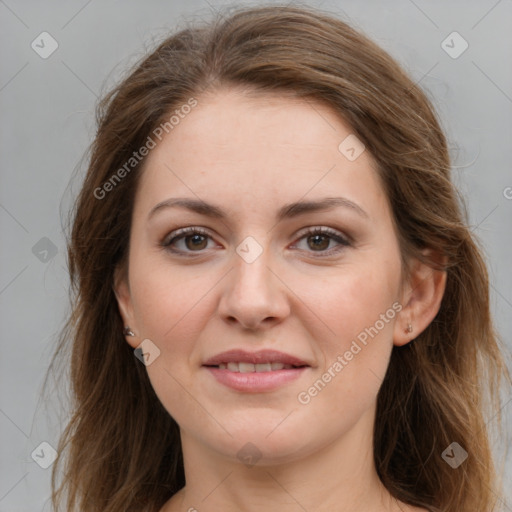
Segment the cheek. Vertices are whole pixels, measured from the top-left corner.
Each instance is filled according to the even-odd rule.
[[[133,269],[144,269],[134,272],[130,279],[136,319],[144,336],[151,339],[156,343],[167,349],[171,343],[174,351],[181,351],[183,346],[190,346],[186,342],[200,333],[206,320],[212,313],[208,295],[215,285],[217,281],[213,272],[194,272],[192,267],[179,269],[175,266],[162,262],[161,256],[151,261],[148,257],[143,265],[134,258]]]
[[[318,333],[327,331],[321,324],[328,325],[328,336],[317,335],[313,334],[316,344],[321,353],[321,367],[318,372],[321,382],[315,381],[309,391],[304,390],[310,398],[320,404],[333,404],[333,413],[339,414],[348,407],[352,410],[367,408],[375,398],[386,372],[393,344],[393,332],[395,320],[401,305],[397,302],[399,281],[398,266],[392,263],[388,265],[367,265],[340,272],[330,282],[328,286],[309,287],[308,301],[317,318]]]
[[[195,425],[199,431],[212,427],[197,399],[198,394],[195,390],[191,370],[198,362],[196,341],[204,330],[206,322],[214,312],[211,299],[207,292],[212,289],[216,281],[207,273],[198,277],[187,271],[180,271],[160,263],[151,263],[138,268],[148,268],[147,272],[133,273],[130,281],[137,323],[140,327],[142,337],[150,339],[160,350],[160,355],[146,369],[154,391],[165,408],[178,424],[186,424],[190,418],[194,418]]]
[[[357,268],[355,265],[348,268],[339,270],[329,279],[317,284],[312,280],[305,278],[299,278],[297,282],[302,282],[302,292],[301,296],[315,315],[317,325],[323,334],[327,331],[329,335],[324,347],[330,352],[348,349],[352,340],[356,339],[361,334],[360,339],[364,341],[364,333],[374,325],[378,329],[380,338],[390,338],[396,314],[397,307],[392,307],[398,297],[398,290],[399,278],[398,273],[390,266],[361,265]]]

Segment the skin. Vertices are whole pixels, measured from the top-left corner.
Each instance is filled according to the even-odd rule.
[[[352,131],[334,112],[324,105],[277,95],[248,94],[242,90],[224,89],[198,99],[198,105],[148,155],[134,205],[128,269],[118,271],[115,286],[122,319],[136,334],[125,339],[134,348],[149,338],[161,353],[146,369],[157,396],[180,426],[187,485],[162,508],[162,512],[189,511],[316,511],[370,512],[422,510],[395,501],[382,485],[375,470],[372,449],[376,399],[393,348],[410,342],[435,318],[445,288],[445,275],[413,261],[410,279],[403,279],[398,242],[389,205],[368,150],[351,162],[337,148]],[[217,382],[202,365],[206,358],[234,347],[252,351],[269,348],[297,356],[311,365],[298,378],[271,392],[251,393],[236,391]],[[355,337],[398,303],[402,308],[307,405],[299,402],[298,394],[308,390],[350,347]],[[298,201],[342,196],[357,204],[365,213],[341,206],[276,222],[276,213],[283,205]],[[179,207],[161,208],[147,220],[155,205],[170,198],[199,198],[226,211],[222,221]],[[193,257],[172,253],[162,245],[176,229],[188,226],[202,227],[209,236],[176,240],[173,247]],[[235,250],[248,235],[255,239],[263,251],[256,260],[248,264]],[[303,233],[311,227],[329,227],[352,242],[346,247],[328,236],[318,238]],[[257,447],[260,457],[252,468],[243,464],[236,454],[249,442]],[[410,322],[414,332],[406,332]]]

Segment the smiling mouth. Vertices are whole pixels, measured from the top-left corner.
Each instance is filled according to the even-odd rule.
[[[258,363],[255,364],[246,362],[229,362],[227,363],[221,363],[217,365],[209,365],[208,368],[216,368],[220,370],[227,370],[231,372],[242,373],[260,373],[284,370],[292,370],[306,367],[308,365],[296,365],[286,364],[278,362]]]
[[[237,392],[246,393],[263,393],[274,392],[301,377],[311,366],[303,360],[291,355],[273,350],[261,350],[253,353],[236,349],[217,355],[206,360],[203,364],[203,368],[222,385]]]

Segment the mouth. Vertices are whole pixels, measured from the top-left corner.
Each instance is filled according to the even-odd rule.
[[[289,370],[306,367],[308,365],[293,365],[280,362],[270,362],[253,364],[249,362],[227,362],[225,363],[221,363],[217,365],[204,365],[207,367],[212,368],[216,368],[220,370],[227,370],[231,372],[242,373],[263,373],[284,370]]]
[[[256,352],[249,352],[242,350],[231,350],[207,359],[202,366],[213,376],[218,383],[240,392],[253,393],[274,391],[288,383],[300,377],[304,371],[311,367],[308,363],[294,356],[273,350],[263,350]]]

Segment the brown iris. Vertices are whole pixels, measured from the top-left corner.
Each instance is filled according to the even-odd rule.
[[[207,239],[208,238],[203,235],[197,234],[196,234],[185,237],[185,243],[187,247],[187,249],[192,250],[196,250],[194,249],[200,250],[206,248],[207,243]]]
[[[323,250],[327,249],[329,245],[330,239],[330,238],[324,235],[319,234],[315,234],[308,237],[308,246],[312,249],[317,250],[315,249]],[[313,244],[309,242],[313,239]]]

